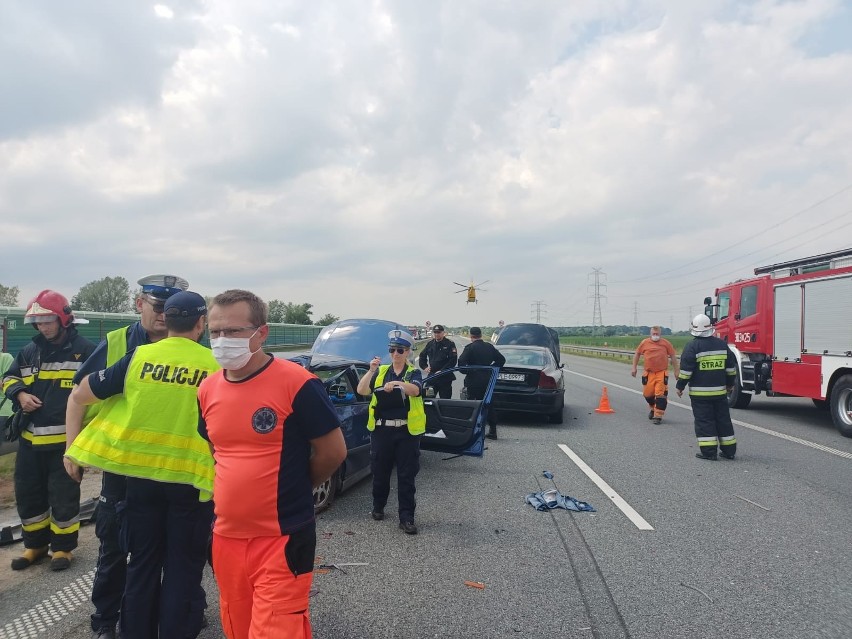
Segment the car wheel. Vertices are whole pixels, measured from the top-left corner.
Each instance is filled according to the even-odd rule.
[[[319,513],[324,511],[330,507],[337,493],[340,482],[340,469],[337,469],[332,476],[313,490],[314,506],[315,513]]]
[[[831,392],[830,409],[833,421],[841,434],[847,437],[852,437],[852,375],[844,375],[837,380]]]
[[[752,394],[743,392],[741,382],[737,379],[731,391],[727,394],[729,407],[733,408],[744,409],[748,407],[752,398]]]

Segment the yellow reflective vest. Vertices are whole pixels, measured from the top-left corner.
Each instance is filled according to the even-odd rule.
[[[153,344],[142,345],[136,348],[128,367],[123,394],[114,401],[104,403],[96,417],[80,434],[66,452],[66,456],[81,466],[93,466],[115,474],[166,482],[192,485],[200,491],[200,499],[205,502],[211,498],[213,486],[213,458],[208,444],[197,432],[198,419],[197,390],[202,380],[220,368],[209,349],[184,337],[170,337]]]
[[[426,417],[422,397],[420,396],[408,396],[409,404],[407,419],[407,426],[408,430],[411,435],[419,435],[424,433],[426,429]],[[374,410],[377,403],[377,398],[375,392],[373,392],[369,407],[369,411],[367,427],[369,431],[374,431],[376,420]],[[383,385],[386,374],[391,365],[383,365],[378,368],[373,389]],[[403,375],[403,382],[409,382],[411,376],[416,369],[408,364],[406,364],[406,369]]]
[[[124,357],[127,352],[127,328],[121,328],[108,332],[106,338],[107,343],[106,360],[106,368],[110,367]],[[88,405],[83,421],[83,426],[87,426],[105,405],[119,401],[119,396],[114,396],[92,405]]]

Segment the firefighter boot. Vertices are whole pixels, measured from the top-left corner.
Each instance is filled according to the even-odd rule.
[[[46,546],[41,548],[28,548],[23,552],[22,556],[12,560],[11,565],[12,570],[18,571],[26,569],[31,565],[38,562],[48,554],[48,547]]]
[[[73,556],[71,552],[61,551],[54,551],[52,557],[50,566],[52,571],[61,571],[70,567]]]

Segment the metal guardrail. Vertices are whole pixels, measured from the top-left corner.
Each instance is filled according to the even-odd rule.
[[[632,357],[636,350],[628,350],[607,348],[587,346],[562,344],[559,349],[562,351],[580,353],[589,353],[606,357]]]

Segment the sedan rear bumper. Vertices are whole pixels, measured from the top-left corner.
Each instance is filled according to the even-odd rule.
[[[562,408],[564,401],[564,391],[542,389],[532,393],[528,392],[514,392],[495,389],[492,401],[492,406],[495,410],[525,412],[545,415],[549,415]]]

